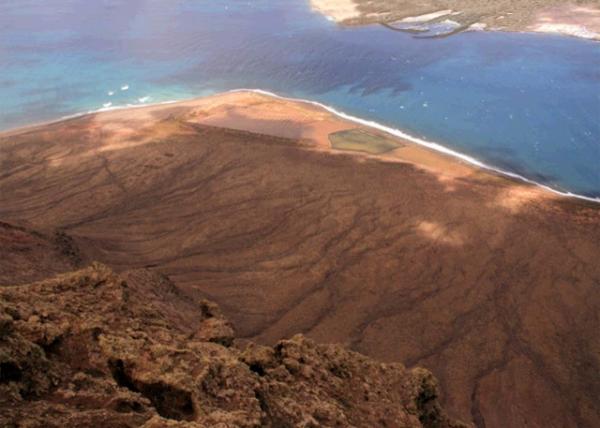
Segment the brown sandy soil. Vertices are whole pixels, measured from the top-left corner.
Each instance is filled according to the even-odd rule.
[[[165,106],[109,112],[4,134],[0,138],[0,221],[24,222],[43,230],[61,228],[74,238],[85,258],[99,260],[120,271],[145,266],[168,275],[186,291],[218,302],[241,336],[270,344],[299,332],[319,341],[344,343],[352,348],[379,359],[429,367],[441,381],[450,415],[488,427],[594,427],[600,425],[600,335],[600,206],[562,197],[479,170],[405,142],[401,148],[382,157],[329,150],[328,133],[356,127],[315,107],[243,92]]]
[[[421,368],[406,369],[403,365],[377,362],[339,346],[317,344],[299,335],[270,347],[247,343],[244,347],[237,344],[231,325],[214,303],[189,297],[163,276],[140,268],[117,275],[104,265],[94,264],[89,268],[32,284],[0,288],[0,426],[38,428],[166,428],[263,428],[312,427],[467,428],[466,424],[449,420],[440,404],[438,383],[431,373]]]
[[[391,23],[404,20],[411,22],[427,22],[432,23],[447,20],[452,20],[459,24],[459,30],[465,30],[474,25],[479,28],[513,31],[531,31],[557,33],[579,37],[600,40],[600,0],[571,1],[561,0],[499,0],[493,1],[471,0],[310,0],[313,9],[340,23],[348,25],[358,25],[376,23]]]
[[[340,22],[360,16],[360,13],[357,7],[357,4],[351,0],[310,0],[312,8],[318,11],[333,20]]]
[[[22,227],[0,222],[0,276],[0,286],[7,285],[17,285],[47,278],[57,274],[69,271],[81,265],[83,261],[79,252],[69,236],[61,232],[56,232],[45,234]]]

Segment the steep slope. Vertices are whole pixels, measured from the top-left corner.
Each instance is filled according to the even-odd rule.
[[[217,302],[241,336],[269,345],[300,332],[320,342],[346,343],[354,350],[385,361],[398,361],[430,368],[442,384],[446,409],[454,416],[488,427],[595,427],[600,425],[600,336],[600,211],[597,205],[554,196],[533,187],[507,180],[425,153],[402,141],[400,148],[380,158],[329,150],[327,134],[356,127],[318,109],[244,93],[181,104],[88,116],[0,137],[0,220],[9,221],[28,220],[36,229],[64,229],[78,244],[85,258],[104,262],[119,271],[145,267],[167,274],[182,290]],[[410,154],[422,164],[397,162]],[[222,129],[219,125],[254,131]]]
[[[437,401],[437,383],[430,373],[422,369],[406,370],[401,364],[382,364],[334,345],[319,345],[301,336],[280,342],[273,348],[250,344],[242,351],[233,347],[233,331],[216,306],[210,302],[190,300],[165,278],[143,271],[129,272],[124,280],[104,266],[96,264],[89,268],[35,284],[0,289],[0,425],[4,427],[173,427],[374,427],[458,427],[463,425],[448,421]]]
[[[80,266],[82,262],[82,257],[69,236],[61,231],[45,234],[22,227],[0,222],[0,273],[0,285],[18,285],[46,278],[55,274],[70,271]]]

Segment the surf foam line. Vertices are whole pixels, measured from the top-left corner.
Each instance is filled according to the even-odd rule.
[[[84,111],[62,116],[56,119],[52,119],[45,121],[38,122],[28,125],[20,126],[16,128],[2,129],[0,131],[0,137],[26,130],[59,123],[65,121],[105,112],[128,109],[138,109],[170,104],[192,100],[195,98],[187,98],[189,99],[170,100],[148,104],[135,104],[115,105]]]
[[[319,107],[343,119],[368,127],[379,130],[399,138],[407,140],[414,143],[461,160],[477,167],[530,184],[534,185],[559,196],[575,198],[591,202],[600,203],[600,198],[596,198],[569,192],[561,191],[513,172],[491,166],[469,155],[456,151],[437,143],[413,136],[401,130],[384,125],[377,122],[364,119],[351,115],[319,102],[310,100],[288,97],[264,90],[260,89],[250,89],[242,88],[228,91],[228,93],[245,92],[252,92],[287,101],[302,103]]]
[[[60,117],[59,119],[41,123],[33,126],[40,126],[55,123],[62,121],[81,117],[98,113],[127,109],[135,109],[146,108],[154,106],[165,105],[184,101],[186,100],[169,100],[150,104],[129,104],[112,106],[104,107],[98,109],[90,110]]]
[[[537,182],[515,173],[491,166],[473,157],[448,148],[440,144],[413,136],[401,130],[384,125],[377,122],[356,117],[316,101],[283,96],[272,92],[260,89],[238,88],[219,93],[232,93],[251,92],[282,100],[306,104],[321,108],[345,120],[378,130],[425,147],[461,160],[474,166],[536,186],[559,196],[579,199],[595,203],[600,203],[600,198],[596,198],[569,192],[560,191],[542,183]],[[196,97],[175,100],[171,100],[147,104],[130,104],[105,107],[65,116],[52,120],[14,129],[0,130],[0,136],[13,133],[18,131],[60,122],[66,120],[92,115],[98,113],[126,109],[150,108],[157,106],[189,101],[197,99]],[[219,95],[218,91],[206,97]]]

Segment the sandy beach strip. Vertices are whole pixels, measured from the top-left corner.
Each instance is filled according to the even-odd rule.
[[[350,19],[360,17],[361,13],[359,12],[355,3],[351,0],[310,0],[311,6],[312,9],[322,14],[332,21],[341,22]]]
[[[57,121],[28,126],[20,129],[0,132],[0,138],[10,137],[70,121],[76,121],[87,116],[93,117],[95,126],[111,132],[114,137],[105,141],[103,151],[145,144],[145,140],[136,137],[135,141],[128,141],[129,136],[138,135],[143,128],[151,128],[155,122],[173,116],[184,117],[186,122],[292,139],[303,143],[307,149],[324,153],[350,155],[362,160],[375,159],[385,162],[396,162],[412,164],[437,176],[450,190],[457,181],[472,180],[495,182],[499,180],[512,183],[520,197],[528,200],[536,198],[548,199],[563,196],[576,196],[581,199],[597,202],[588,198],[558,192],[511,173],[493,169],[475,159],[430,142],[411,137],[398,130],[390,129],[376,123],[346,115],[331,108],[311,101],[289,99],[257,90],[236,90],[211,96],[181,101],[89,113]],[[376,154],[334,149],[328,136],[333,133],[352,129],[359,129],[397,141],[399,148],[383,154]],[[147,139],[154,139],[158,136],[149,135]]]
[[[311,101],[289,99],[258,90],[236,90],[210,96],[174,102],[109,109],[77,115],[68,118],[31,125],[21,128],[0,132],[0,138],[14,136],[49,126],[79,119],[88,116],[93,116],[98,126],[108,129],[116,135],[122,138],[117,141],[113,138],[106,148],[114,148],[132,144],[127,141],[127,136],[139,133],[141,128],[153,126],[154,122],[175,114],[180,115],[183,111],[186,122],[232,129],[277,137],[288,138],[304,142],[313,150],[334,154],[341,153],[367,159],[377,159],[388,162],[400,162],[409,163],[428,170],[446,180],[451,180],[475,175],[498,177],[493,171],[488,171],[449,154],[423,146],[412,141],[342,117]],[[400,143],[400,148],[387,153],[377,155],[361,152],[336,150],[330,145],[329,134],[350,129],[363,129],[378,135],[382,135]],[[533,191],[543,190],[531,186]],[[120,123],[116,130],[114,123]],[[135,144],[141,144],[144,140],[140,140]]]

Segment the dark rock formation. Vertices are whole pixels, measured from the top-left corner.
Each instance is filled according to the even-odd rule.
[[[382,364],[337,345],[319,345],[299,334],[270,348],[250,343],[243,350],[235,344],[232,327],[215,304],[186,296],[166,278],[144,270],[129,271],[119,276],[103,265],[95,264],[89,268],[38,283],[0,288],[0,426],[7,427],[237,427],[456,427],[464,425],[451,422],[439,405],[437,382],[429,372],[419,368],[408,370],[400,364]]]

